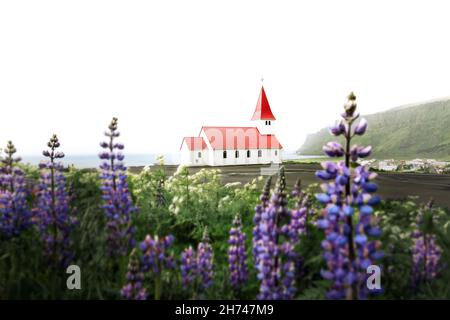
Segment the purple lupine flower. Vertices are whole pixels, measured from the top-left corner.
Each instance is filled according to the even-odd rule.
[[[228,252],[228,257],[230,276],[230,281],[232,285],[235,289],[240,289],[245,282],[246,282],[248,278],[247,257],[245,248],[245,244],[246,236],[242,230],[242,222],[240,216],[237,214],[233,222],[233,225],[229,232],[230,236],[228,241],[229,245]]]
[[[62,163],[56,160],[64,157],[64,153],[55,150],[61,145],[56,135],[53,135],[48,143],[49,150],[43,151],[43,155],[50,160],[40,163],[41,174],[40,178],[36,212],[39,228],[46,250],[47,257],[56,265],[67,267],[74,258],[72,247],[72,241],[70,237],[76,222],[76,219],[70,215],[69,200],[66,190],[66,180],[63,174],[64,167]]]
[[[155,275],[160,275],[164,268],[171,269],[175,267],[174,256],[167,251],[173,245],[174,237],[170,235],[160,238],[156,235],[153,239],[150,235],[146,235],[145,239],[140,243],[139,247],[143,254],[142,261],[142,270],[145,272],[151,272]]]
[[[295,206],[291,211],[291,217],[290,222],[282,227],[282,231],[288,238],[292,248],[300,243],[300,236],[308,234],[308,218],[314,214],[313,208],[312,210],[309,197],[305,192],[301,190],[301,182],[299,178],[295,184],[291,195],[295,202]],[[304,258],[300,255],[295,254],[295,251],[291,250],[288,255],[293,263],[284,267],[287,269],[292,268],[296,269],[296,276],[299,282],[300,281],[305,271],[303,266]]]
[[[308,202],[308,196],[305,192],[301,190],[301,182],[299,178],[295,184],[291,195],[296,201],[295,207],[290,213],[290,222],[282,227],[282,232],[295,242],[299,240],[299,236],[306,232],[308,215],[310,214],[307,204]]]
[[[132,225],[131,217],[138,209],[133,205],[127,182],[126,166],[123,163],[124,156],[121,152],[124,148],[123,144],[115,142],[115,138],[119,137],[120,133],[117,130],[117,118],[113,118],[109,126],[109,131],[105,132],[105,136],[110,140],[99,145],[105,150],[98,155],[103,161],[100,167],[102,171],[101,175],[102,183],[103,199],[105,203],[102,207],[105,211],[107,222],[106,226],[107,230],[107,235],[108,251],[110,256],[121,255],[127,255],[129,251],[135,244],[134,235],[135,229]]]
[[[259,238],[256,243],[256,268],[258,272],[257,276],[260,281],[260,291],[258,295],[258,299],[268,300],[269,299],[292,299],[296,291],[295,282],[295,268],[298,257],[294,250],[297,238],[291,238],[286,230],[290,228],[282,223],[287,220],[288,225],[292,217],[291,212],[287,207],[287,197],[285,191],[286,182],[283,167],[280,170],[276,188],[270,200],[270,204],[261,214],[260,222],[258,226]]]
[[[181,266],[180,266],[182,281],[182,285],[184,289],[188,289],[189,287],[193,285],[196,280],[197,276],[197,263],[196,254],[191,245],[189,247],[184,250],[181,255]]]
[[[354,133],[357,135],[362,135],[366,132],[368,125],[368,123],[366,119],[361,119],[357,126],[355,128]]]
[[[366,147],[362,147],[355,145],[351,147],[350,152],[350,157],[353,162],[356,162],[358,158],[363,158],[367,157],[371,154],[371,150],[372,150],[371,146]]]
[[[330,133],[336,136],[340,136],[340,135],[345,133],[345,125],[341,122],[335,125],[330,128]]]
[[[412,263],[413,261],[412,274],[413,285],[415,289],[422,283],[433,279],[438,276],[442,267],[440,262],[442,251],[441,247],[437,243],[437,239],[435,235],[430,233],[429,230],[424,230],[425,225],[429,228],[433,223],[433,213],[432,209],[433,201],[431,200],[425,207],[420,210],[417,219],[417,230],[412,233],[413,242],[412,253]]]
[[[282,275],[281,280],[280,289],[281,299],[288,300],[293,299],[297,291],[296,284],[296,269],[301,265],[301,260],[297,253],[294,250],[295,242],[294,238],[289,240],[281,244],[280,251],[285,258],[281,263],[281,267],[280,270]]]
[[[342,115],[345,128],[344,133],[346,143],[345,148],[335,142],[328,143],[324,148],[325,153],[331,157],[345,155],[345,162],[326,162],[322,163],[323,170],[316,172],[316,176],[325,182],[322,186],[323,193],[316,195],[317,200],[325,206],[322,212],[322,217],[317,222],[317,226],[325,231],[326,236],[322,243],[327,269],[321,271],[322,277],[333,282],[327,297],[331,299],[349,299],[366,298],[369,292],[366,285],[367,275],[366,268],[382,258],[383,254],[380,250],[381,244],[376,238],[380,237],[381,231],[376,225],[376,219],[373,215],[373,206],[380,202],[380,198],[372,193],[377,192],[377,185],[372,182],[377,175],[368,171],[365,167],[361,166],[350,170],[350,161],[355,162],[360,158],[369,157],[372,147],[350,146],[351,138],[355,135],[361,135],[365,133],[367,126],[367,121],[361,120],[352,133],[352,125],[359,116],[356,112],[356,97],[351,92],[344,107],[345,111]],[[359,218],[354,226],[354,214],[357,209]]]
[[[162,293],[162,281],[161,275],[164,269],[175,269],[175,262],[173,254],[168,251],[168,250],[172,245],[174,241],[174,237],[170,235],[160,238],[156,236],[152,238],[150,235],[146,235],[145,239],[140,243],[139,247],[143,254],[142,259],[142,266],[141,270],[145,273],[151,273],[154,279],[154,290],[155,288],[154,296],[155,300],[160,300]]]
[[[412,251],[413,267],[413,275],[414,285],[417,286],[421,282],[430,280],[434,278],[439,274],[440,268],[440,261],[442,250],[436,242],[436,236],[432,235],[423,234],[423,235],[415,238],[413,247]]]
[[[345,152],[344,151],[343,147],[337,142],[329,142],[323,147],[323,151],[330,157],[339,157],[343,156]]]
[[[213,252],[208,235],[207,228],[205,228],[202,240],[198,245],[197,250],[197,266],[198,274],[200,281],[200,286],[202,289],[206,289],[210,287],[213,283]]]
[[[4,150],[5,156],[0,158],[2,165],[0,168],[0,234],[8,238],[10,237],[17,236],[24,230],[28,229],[31,225],[31,211],[27,203],[28,192],[26,186],[25,176],[23,171],[17,166],[21,159],[20,157],[13,157],[17,150],[11,141],[8,141],[5,151]]]
[[[297,203],[302,200],[305,195],[305,193],[301,188],[301,180],[299,179],[297,179],[293,187],[293,189],[291,193],[291,196],[295,199],[297,199]]]
[[[255,214],[253,218],[254,225],[252,236],[253,234],[252,241],[252,249],[254,261],[256,266],[258,263],[258,254],[257,250],[258,248],[258,243],[261,238],[261,232],[259,227],[261,220],[261,215],[266,209],[269,205],[270,195],[270,190],[272,179],[270,175],[266,180],[265,184],[262,191],[260,198],[261,203],[255,207]]]
[[[276,190],[271,199],[270,203],[260,215],[260,220],[258,225],[259,237],[256,244],[256,252],[257,256],[255,259],[256,263],[255,266],[258,272],[257,276],[260,281],[260,291],[257,299],[265,300],[274,299],[281,299],[281,294],[279,285],[280,281],[281,272],[279,272],[280,265],[279,256],[279,250],[277,241],[278,233],[277,226],[279,219],[279,212],[280,210],[279,199],[284,196],[284,182],[279,179],[277,182]]]
[[[197,289],[206,290],[213,284],[213,253],[207,231],[207,228],[205,228],[202,240],[197,246],[197,250],[195,250],[190,246],[183,251],[181,255],[181,264],[180,268],[183,288],[187,290],[192,289],[194,300],[197,296]]]
[[[130,300],[146,300],[148,295],[143,283],[144,283],[144,273],[142,272],[138,256],[136,249],[133,249],[130,255],[129,260],[127,275],[126,276],[127,282],[121,290],[121,294],[123,298]]]

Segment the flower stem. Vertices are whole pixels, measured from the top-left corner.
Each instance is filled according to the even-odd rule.
[[[347,225],[349,226],[348,239],[348,243],[349,257],[351,268],[353,268],[353,264],[355,259],[355,253],[353,237],[353,225],[352,216],[347,216]],[[351,132],[351,123],[348,123],[348,127],[347,132],[345,137],[346,139],[345,165],[350,171],[350,154]],[[357,283],[355,282],[350,289],[349,300],[357,300]],[[347,200],[351,195],[351,176],[346,183],[345,190],[345,196]]]
[[[55,186],[55,181],[54,160],[54,147],[52,147],[52,150],[50,158],[51,166],[50,170],[51,178],[51,209],[53,220],[53,230],[54,234],[53,245],[53,253],[54,261],[57,261],[57,231],[58,233],[57,224],[56,207]]]
[[[155,300],[159,300],[161,299],[162,285],[161,276],[160,274],[155,277]]]
[[[155,275],[155,300],[159,300],[161,299],[162,287],[162,281],[161,277],[162,269],[162,265],[161,261],[158,261],[158,267],[159,273]]]

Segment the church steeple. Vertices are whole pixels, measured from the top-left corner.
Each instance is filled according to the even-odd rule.
[[[255,120],[258,121],[258,128],[261,133],[266,134],[273,134],[273,124],[276,119],[272,112],[263,86],[261,86],[261,89],[254,113],[251,120]]]
[[[272,112],[263,86],[262,86],[255,110],[253,116],[251,120],[276,120]]]

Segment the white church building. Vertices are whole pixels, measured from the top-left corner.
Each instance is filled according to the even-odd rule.
[[[189,166],[218,166],[233,165],[282,163],[281,155],[282,147],[274,133],[274,123],[276,119],[272,112],[263,86],[261,88],[259,97],[252,119],[254,126],[246,126],[242,127],[232,126],[216,127],[218,126],[203,126],[197,136],[183,138],[180,149],[181,155],[181,164]]]

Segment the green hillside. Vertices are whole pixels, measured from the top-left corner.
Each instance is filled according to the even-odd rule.
[[[442,99],[442,100],[395,108],[387,111],[365,116],[369,123],[369,127],[366,135],[354,139],[355,143],[363,145],[372,145],[374,149],[372,154],[374,158],[399,158],[404,159],[421,158],[450,159],[450,99]],[[302,147],[297,152],[306,155],[322,154],[322,147],[326,142],[337,138],[330,135],[327,127],[316,133],[308,135],[306,140]]]

